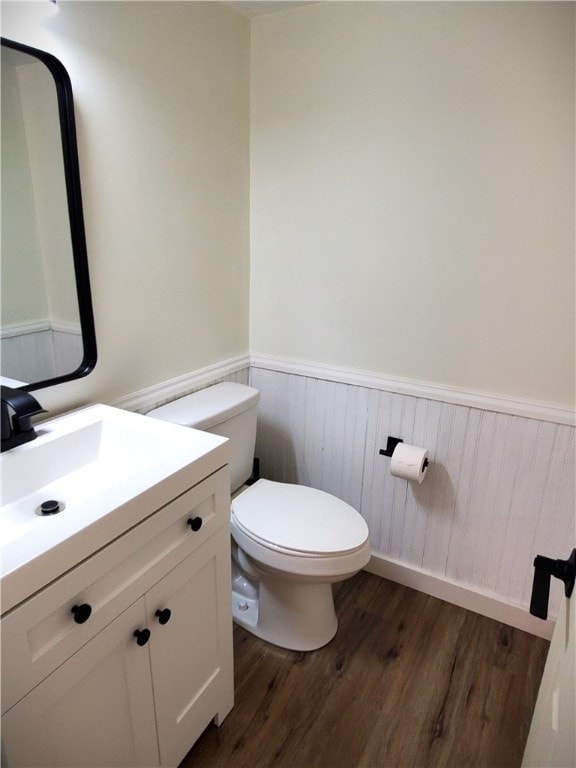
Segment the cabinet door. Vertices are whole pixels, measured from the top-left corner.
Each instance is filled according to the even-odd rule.
[[[233,706],[233,669],[229,534],[227,525],[171,572],[146,594],[148,625],[151,629],[150,651],[161,766],[177,766],[212,719],[220,724]]]
[[[154,710],[150,676],[148,648],[138,646],[133,632],[145,626],[145,603],[142,597],[33,690],[2,717],[3,756],[7,768],[22,766],[77,768],[84,766],[139,768],[158,765],[158,756]]]

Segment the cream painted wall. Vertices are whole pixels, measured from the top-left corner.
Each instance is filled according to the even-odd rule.
[[[45,65],[40,62],[33,65],[18,66],[18,75],[22,96],[22,104],[34,193],[34,205],[38,223],[38,232],[48,308],[48,319],[51,324],[61,322],[69,323],[80,327],[74,272],[71,268],[73,261],[64,171],[61,155],[53,150],[61,144],[61,136],[54,79]],[[32,313],[29,317],[34,318],[38,316]]]
[[[255,353],[372,371],[389,376],[565,405],[574,397],[574,3],[460,3],[326,2],[252,20],[252,221],[251,350]],[[62,2],[56,15],[39,25],[29,15],[49,3],[2,2],[3,35],[53,51],[68,68],[74,85],[86,225],[99,347],[98,367],[87,379],[41,392],[43,402],[53,413],[90,400],[108,402],[248,350],[249,21],[224,4],[205,2],[99,2]]]
[[[68,69],[74,90],[84,208],[99,357],[95,371],[84,380],[41,391],[42,404],[53,413],[90,401],[107,402],[248,351],[249,103],[249,20],[220,3],[158,2],[59,2],[58,13],[40,24],[31,16],[49,3],[2,2],[2,35],[53,52]]]
[[[35,211],[33,185],[28,158],[28,151],[25,139],[22,105],[16,67],[6,62],[1,69],[2,123],[1,138],[2,217],[1,238],[1,325],[5,326],[45,318],[48,312],[46,289],[41,266],[41,252]],[[7,194],[9,188],[13,194]]]
[[[251,185],[251,352],[374,372],[389,376],[564,406],[574,403],[574,3],[494,3],[325,2],[252,20]]]

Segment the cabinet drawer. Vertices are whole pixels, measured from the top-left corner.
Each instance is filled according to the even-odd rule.
[[[190,490],[170,502],[137,526],[3,617],[1,622],[3,687],[2,692],[2,713],[10,708],[23,696],[93,637],[167,573],[202,544],[221,527],[228,524],[230,503],[228,468],[223,468]]]

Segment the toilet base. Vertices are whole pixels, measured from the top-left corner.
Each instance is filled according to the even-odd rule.
[[[292,580],[284,581],[266,575],[258,582],[257,589],[258,595],[256,599],[246,596],[245,590],[235,592],[233,583],[232,598],[233,618],[236,623],[259,638],[285,649],[299,651],[311,651],[326,645],[336,634],[338,623],[334,607],[332,588],[331,583],[301,582]]]
[[[251,599],[232,591],[232,615],[234,622],[243,627],[249,631],[253,632],[258,623],[259,607],[259,603],[258,599]]]

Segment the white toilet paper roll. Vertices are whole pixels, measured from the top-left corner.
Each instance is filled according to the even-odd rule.
[[[428,451],[423,448],[403,443],[398,443],[392,454],[390,466],[390,473],[394,476],[421,483],[426,475],[428,468]]]

